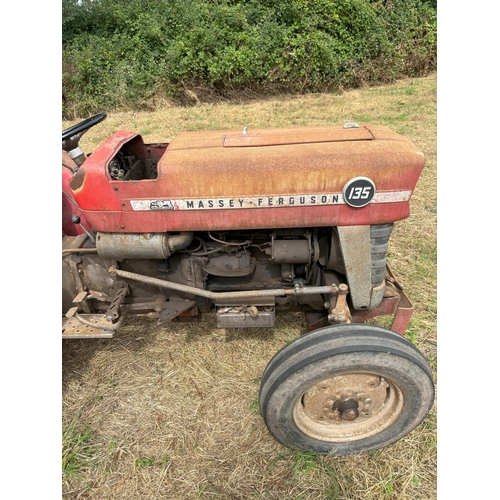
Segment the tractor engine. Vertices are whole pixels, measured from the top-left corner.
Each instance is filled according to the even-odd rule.
[[[117,313],[110,316],[117,320],[121,308],[126,306],[137,314],[157,313],[160,322],[176,319],[182,321],[199,320],[200,314],[216,311],[218,327],[273,327],[276,311],[303,311],[311,325],[346,322],[352,319],[346,296],[351,281],[349,306],[365,313],[374,310],[383,301],[386,275],[386,254],[392,223],[358,229],[356,252],[360,250],[359,243],[363,240],[368,255],[365,268],[357,267],[355,276],[346,270],[345,256],[354,250],[342,242],[338,228],[303,228],[268,230],[195,232],[130,234],[96,233],[94,248],[86,235],[66,238],[72,242],[85,239],[87,243],[76,253],[68,246],[63,265],[63,275],[67,277],[63,291],[63,315],[73,308],[80,289],[89,293],[80,302],[94,318],[106,315],[110,307]],[[366,274],[364,281],[358,281],[362,273]]]

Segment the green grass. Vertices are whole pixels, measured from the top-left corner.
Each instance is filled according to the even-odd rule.
[[[96,468],[99,463],[99,458],[98,451],[92,444],[92,430],[78,427],[77,423],[79,415],[77,414],[63,430],[62,435],[62,471],[63,483],[68,485],[72,479],[83,481],[82,473],[90,469]]]
[[[141,457],[137,459],[136,459],[134,463],[137,468],[143,468],[151,466],[155,461],[155,457]]]
[[[260,414],[258,397],[254,397],[251,401],[250,404],[250,412],[255,415],[259,415]]]
[[[300,452],[296,452],[292,460],[293,462],[293,475],[296,480],[300,481],[305,476],[311,476],[312,480],[315,474],[321,476],[328,478],[329,485],[324,489],[325,499],[337,499],[340,491],[339,477],[335,470],[331,466],[327,464],[323,457],[314,453]],[[347,483],[347,478],[343,477],[342,481]]]

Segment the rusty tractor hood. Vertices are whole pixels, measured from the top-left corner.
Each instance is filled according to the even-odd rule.
[[[413,168],[423,166],[423,156],[411,143],[385,127],[365,127],[358,128],[320,127],[272,129],[225,132],[182,133],[174,138],[160,163],[160,170],[169,172],[177,192],[185,196],[200,198],[230,196],[274,196],[278,194],[317,194],[326,191],[341,192],[345,183],[354,176],[368,176],[375,182],[378,190],[394,189],[398,183],[401,188],[413,188],[400,177],[413,173]],[[411,174],[410,184],[417,179]]]
[[[136,181],[112,180],[108,170],[109,163],[125,144],[132,141],[147,152],[151,145],[145,145],[139,135],[121,131],[113,136],[87,159],[71,184],[74,197],[90,223],[99,231],[140,232],[318,226],[386,223],[409,216],[409,201],[424,164],[424,156],[411,142],[384,126],[365,125],[354,128],[334,126],[192,132],[179,133],[168,145],[164,144],[158,161],[156,178]],[[364,205],[363,198],[370,201]]]

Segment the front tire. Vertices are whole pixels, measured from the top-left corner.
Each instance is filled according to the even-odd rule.
[[[297,339],[283,347],[270,361],[263,374],[259,396],[261,414],[271,434],[282,444],[291,449],[340,456],[356,454],[381,448],[396,442],[417,427],[427,415],[434,401],[434,386],[431,371],[425,358],[416,347],[399,334],[377,326],[361,324],[345,324],[318,329]]]

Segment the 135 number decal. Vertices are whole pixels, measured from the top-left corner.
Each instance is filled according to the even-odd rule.
[[[375,185],[373,181],[366,177],[356,177],[347,182],[343,190],[344,199],[347,204],[353,207],[364,207],[372,200],[375,193]]]

